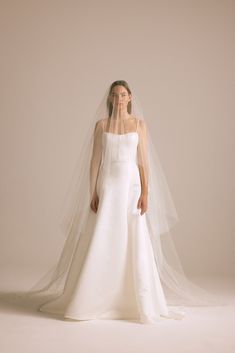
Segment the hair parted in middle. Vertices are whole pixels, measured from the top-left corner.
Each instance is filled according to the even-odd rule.
[[[124,87],[128,92],[130,95],[131,93],[131,91],[128,84],[125,80],[115,80],[110,86],[109,92],[107,100],[107,104],[109,113],[109,117],[111,117],[112,113],[113,107],[112,103],[109,100],[109,98],[113,88],[118,85],[120,85]],[[131,101],[129,101],[127,106],[127,110],[129,114],[131,114],[132,108],[132,106]]]

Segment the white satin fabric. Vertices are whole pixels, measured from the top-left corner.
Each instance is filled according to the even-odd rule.
[[[137,204],[141,189],[140,179],[137,161],[138,132],[131,132],[124,134],[116,134],[108,132],[103,132],[102,141],[104,152],[97,182],[97,190],[99,197],[99,205],[97,213],[90,211],[85,231],[81,234],[73,257],[63,294],[57,298],[42,305],[39,310],[43,312],[48,312],[62,315],[63,317],[78,320],[101,319],[133,319],[145,323],[155,323],[164,318],[182,319],[185,313],[178,311],[173,312],[169,310],[159,277],[147,225],[145,213],[141,216]]]

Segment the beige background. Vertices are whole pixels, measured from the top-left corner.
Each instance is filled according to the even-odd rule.
[[[1,97],[0,156],[1,160],[0,211],[1,216],[0,233],[1,237],[0,258],[1,275],[8,276],[9,281],[14,282],[16,278],[16,270],[29,276],[36,271],[42,273],[55,262],[59,255],[64,240],[59,230],[58,217],[65,191],[76,160],[82,125],[94,111],[107,86],[114,80],[125,79],[133,84],[143,104],[146,116],[154,121],[154,134],[161,162],[167,178],[180,219],[173,231],[175,242],[186,273],[200,275],[223,276],[234,275],[234,231],[235,227],[234,206],[234,62],[235,58],[234,43],[234,1],[92,1],[1,1],[0,21],[1,25]]]

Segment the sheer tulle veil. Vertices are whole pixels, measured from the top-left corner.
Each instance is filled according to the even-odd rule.
[[[37,308],[42,304],[52,298],[60,296],[63,292],[74,251],[79,242],[80,236],[84,231],[89,212],[93,212],[90,205],[95,189],[97,175],[101,161],[101,157],[108,158],[102,145],[102,133],[115,133],[117,128],[119,133],[130,133],[132,121],[138,121],[141,127],[139,130],[138,163],[144,175],[144,179],[148,182],[148,208],[145,215],[154,252],[155,260],[168,305],[177,306],[208,305],[226,305],[220,297],[211,293],[195,284],[185,274],[178,255],[171,231],[179,219],[173,199],[157,153],[157,143],[154,137],[154,132],[150,128],[150,117],[145,117],[140,101],[133,87],[124,80],[114,82],[108,86],[93,116],[85,118],[86,128],[83,123],[83,131],[79,131],[79,138],[84,138],[80,142],[81,147],[77,157],[77,161],[64,197],[60,215],[60,228],[64,238],[64,244],[59,259],[42,278],[36,280],[34,285],[27,292],[0,294],[6,299],[27,303],[31,302]],[[117,110],[115,116],[115,100],[121,97],[111,97],[112,88],[116,85],[120,85],[126,88],[126,95],[123,99],[130,99],[128,106],[128,121],[118,121]]]

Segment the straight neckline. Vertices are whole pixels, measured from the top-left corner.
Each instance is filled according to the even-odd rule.
[[[117,135],[118,136],[122,136],[130,134],[134,134],[133,133],[138,135],[138,132],[136,131],[129,132],[122,134],[121,134],[110,132],[103,131],[103,133],[108,134]]]

